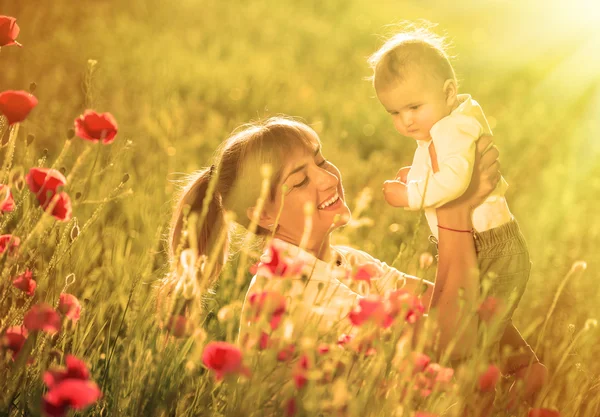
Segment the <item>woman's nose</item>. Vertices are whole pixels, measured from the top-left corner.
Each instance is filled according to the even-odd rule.
[[[337,186],[339,180],[338,180],[337,176],[330,172],[322,168],[316,168],[318,169],[316,181],[317,187],[321,190],[326,190],[335,186]]]

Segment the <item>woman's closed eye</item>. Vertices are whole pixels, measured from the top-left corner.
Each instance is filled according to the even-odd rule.
[[[303,187],[308,184],[310,180],[309,180],[308,176],[305,176],[304,180],[303,180],[299,183],[294,185],[293,188],[299,188]]]
[[[293,188],[300,188],[305,186],[310,182],[310,178],[308,176],[304,176],[306,177],[300,182],[294,185],[293,184]],[[325,159],[317,164],[318,167],[322,168],[329,162]]]

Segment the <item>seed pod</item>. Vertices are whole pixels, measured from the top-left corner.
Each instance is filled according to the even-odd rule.
[[[76,192],[75,194],[75,198],[77,201],[80,197],[81,199],[82,193],[80,192]]]
[[[36,90],[37,86],[38,85],[34,82],[31,82],[29,86],[29,92],[32,93]]]
[[[80,233],[80,229],[76,221],[72,229],[71,230],[70,235],[71,241],[73,241],[78,237]]]

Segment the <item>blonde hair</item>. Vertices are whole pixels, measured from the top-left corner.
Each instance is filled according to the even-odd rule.
[[[260,194],[261,168],[264,164],[271,164],[272,170],[268,199],[274,200],[285,164],[292,150],[300,148],[313,150],[319,139],[314,130],[304,123],[287,116],[278,116],[240,126],[218,149],[211,166],[191,174],[186,180],[177,200],[170,224],[168,243],[171,269],[176,270],[179,255],[181,251],[192,247],[197,249],[196,257],[207,256],[226,225],[225,218],[225,211],[233,212],[237,223],[246,229],[251,222],[246,213],[249,208],[254,206]],[[205,210],[195,231],[196,241],[192,242],[185,238],[184,225],[187,217],[193,214],[200,215]],[[229,237],[227,237],[220,255],[216,261],[211,278],[216,280],[224,264],[229,244]],[[256,235],[267,235],[269,231],[259,226],[256,231]]]
[[[368,62],[373,71],[371,79],[376,90],[388,88],[393,83],[402,81],[409,71],[421,71],[424,75],[444,81],[451,78],[458,84],[455,72],[450,62],[450,58],[447,51],[449,47],[447,39],[434,33],[432,29],[435,25],[425,20],[418,23],[408,22],[402,23],[403,30],[393,35],[374,53],[368,58]]]

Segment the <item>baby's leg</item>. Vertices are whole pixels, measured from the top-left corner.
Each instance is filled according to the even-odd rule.
[[[496,319],[496,324],[491,326],[486,345],[491,346],[497,345],[512,317],[525,290],[530,274],[531,264],[526,242],[517,224],[514,220],[499,227],[476,234],[475,241],[482,284],[482,294],[488,286],[487,296],[495,298],[500,307]]]

